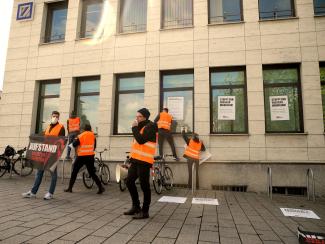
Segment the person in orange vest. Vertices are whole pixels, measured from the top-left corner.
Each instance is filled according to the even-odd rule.
[[[84,124],[84,131],[79,135],[75,139],[72,146],[77,147],[77,156],[73,166],[73,170],[71,175],[68,188],[63,191],[72,193],[72,189],[78,174],[83,165],[86,165],[87,170],[89,174],[95,182],[98,187],[97,194],[102,194],[105,190],[101,183],[101,182],[96,174],[96,170],[94,164],[94,159],[96,144],[96,139],[94,134],[92,131],[90,124]]]
[[[59,119],[60,113],[57,111],[53,111],[51,116],[51,122],[49,126],[47,128],[44,133],[44,136],[65,136],[65,130],[64,126],[60,123],[59,124]],[[25,198],[35,198],[38,190],[43,178],[44,170],[38,170],[36,174],[36,178],[35,179],[34,184],[31,190],[21,195]],[[53,195],[56,187],[57,177],[57,170],[56,167],[53,173],[50,169],[51,177],[51,181],[49,191],[45,194],[44,199],[45,200],[49,200],[53,198]]]
[[[173,138],[171,131],[171,127],[173,118],[171,114],[168,113],[168,108],[163,108],[163,111],[155,118],[154,122],[157,123],[158,127],[158,137],[159,151],[159,155],[163,157],[163,144],[165,139],[166,139],[170,146],[175,160],[178,161],[180,160],[178,159]]]
[[[154,161],[154,158],[156,146],[156,134],[158,130],[157,125],[149,120],[150,113],[148,109],[144,108],[138,110],[136,116],[136,120],[132,124],[132,131],[134,138],[131,146],[130,159],[131,164],[128,170],[128,175],[126,179],[126,184],[132,199],[132,207],[128,211],[124,212],[124,215],[134,215],[133,218],[136,219],[144,219],[149,218],[149,210],[151,199],[150,180],[150,170]],[[140,207],[140,204],[138,192],[135,183],[138,177],[140,180],[140,185],[144,195],[142,210]]]
[[[69,138],[68,145],[71,144],[78,135],[80,132],[80,118],[76,116],[76,115],[75,111],[72,111],[68,120],[67,121],[68,136]],[[71,147],[68,146],[67,151],[66,160],[71,160],[70,154],[71,152]]]
[[[203,143],[199,138],[199,136],[196,132],[192,134],[192,138],[188,138],[186,134],[185,135],[185,130],[182,130],[182,134],[183,138],[187,145],[186,149],[185,149],[183,157],[187,159],[188,167],[188,172],[189,176],[188,181],[188,187],[191,188],[192,184],[192,164],[195,163],[196,165],[196,187],[199,188],[199,180],[198,173],[199,165],[200,151],[205,151],[205,147]]]

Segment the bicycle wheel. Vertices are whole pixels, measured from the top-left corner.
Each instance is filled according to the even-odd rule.
[[[25,158],[19,158],[14,162],[13,167],[13,171],[18,175],[22,176],[26,176],[30,175],[33,171],[33,165]]]
[[[171,190],[173,186],[173,173],[170,167],[169,166],[165,166],[164,169],[164,185],[167,190]]]
[[[155,168],[154,170],[152,179],[154,188],[157,194],[161,194],[162,190],[162,183],[160,171],[158,168]]]
[[[0,177],[1,177],[5,174],[8,169],[7,170],[7,166],[8,168],[7,163],[5,158],[0,158]]]
[[[107,185],[109,183],[110,179],[110,171],[108,166],[104,164],[103,165],[101,168],[100,178],[102,183],[105,185]]]
[[[119,187],[122,192],[125,191],[126,187],[126,184],[125,179],[121,179],[119,182]]]
[[[94,181],[89,174],[88,171],[84,171],[86,172],[83,172],[83,182],[86,188],[91,189],[93,187],[94,183]]]

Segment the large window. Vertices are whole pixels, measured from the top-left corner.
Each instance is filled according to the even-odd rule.
[[[242,11],[242,0],[209,0],[209,23],[235,22],[241,21],[243,20]]]
[[[120,33],[129,32],[139,32],[144,31],[146,30],[147,14],[147,0],[121,0],[120,13],[120,18],[119,31]]]
[[[181,27],[192,26],[193,24],[193,0],[162,0],[162,28],[172,28]]]
[[[325,63],[321,63],[320,66],[320,72],[321,88],[322,101],[323,107],[323,116],[324,130],[325,132]]]
[[[86,124],[90,124],[94,133],[98,133],[98,124],[99,116],[98,111],[99,103],[100,79],[99,75],[94,77],[83,77],[77,78],[76,91],[76,95],[75,110],[80,118],[81,122],[81,129]]]
[[[49,3],[47,5],[47,16],[45,34],[44,42],[47,43],[49,42],[62,41],[65,39],[66,26],[67,12],[68,2],[66,1],[59,1],[61,2]]]
[[[193,84],[194,79],[193,70],[184,70],[180,71],[161,72],[161,95],[160,108],[167,107],[169,111],[173,116],[174,120],[172,127],[172,132],[181,132],[181,128],[184,127],[186,128],[188,132],[193,131],[194,127],[193,126]]]
[[[82,5],[81,25],[80,26],[80,37],[83,38],[87,38],[91,37],[96,33],[97,29],[98,26],[102,16],[103,1],[101,0],[83,0]]]
[[[302,111],[301,88],[299,76],[299,65],[273,65],[271,66],[263,66],[264,94],[265,116],[265,120],[266,132],[287,132],[289,133],[294,132],[298,133],[303,131],[303,115]]]
[[[50,81],[44,81],[40,82],[40,89],[38,105],[37,118],[36,129],[36,133],[40,133],[44,131],[50,122],[51,115],[52,111],[59,111],[59,107],[60,85],[60,80],[52,80]]]
[[[247,115],[246,82],[245,67],[236,67],[234,68],[223,68],[212,69],[210,73],[211,95],[210,94],[211,104],[211,133],[247,133]]]
[[[268,19],[276,19],[293,17],[295,16],[294,5],[294,0],[259,0],[259,15],[261,20]]]
[[[131,125],[134,120],[136,115],[136,111],[140,109],[144,106],[144,73],[136,73],[134,74],[128,74],[118,75],[116,78],[116,88],[115,107],[115,111],[114,134],[131,134]]]
[[[325,0],[314,0],[314,14],[317,15],[325,15]]]

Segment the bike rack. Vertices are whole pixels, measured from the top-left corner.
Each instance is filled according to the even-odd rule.
[[[310,200],[310,178],[312,181],[312,194],[313,202],[315,202],[315,183],[313,170],[310,168],[307,169],[306,178],[307,195],[307,200]]]
[[[268,181],[267,189],[268,195],[272,201],[272,187],[273,189],[272,182],[272,171],[271,167],[268,167],[267,170],[267,183]]]

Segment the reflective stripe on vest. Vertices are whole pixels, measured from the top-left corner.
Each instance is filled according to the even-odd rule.
[[[162,128],[165,129],[170,130],[172,120],[172,116],[166,112],[161,112],[159,118],[159,120],[157,124],[158,124],[158,128]]]
[[[88,156],[93,155],[95,154],[94,150],[95,140],[95,136],[93,132],[91,131],[86,131],[82,133],[81,133],[78,137],[80,144],[78,147],[77,151],[77,155],[80,156]]]
[[[152,164],[153,164],[154,160],[154,157],[156,149],[156,142],[151,142],[149,141],[143,144],[139,144],[134,138],[132,145],[131,146],[131,152],[130,156],[131,158],[146,162]],[[145,127],[144,127],[140,130],[140,134],[142,135]]]
[[[69,118],[69,132],[79,131],[80,129],[80,118],[78,117],[74,118]]]
[[[45,132],[45,136],[59,136],[60,130],[61,132],[62,127],[65,127],[62,124],[58,123],[53,127],[50,131],[51,125],[48,126]]]
[[[184,154],[189,157],[193,159],[195,159],[199,160],[199,156],[202,144],[202,142],[201,141],[197,143],[198,142],[196,142],[192,139],[191,139],[188,146],[186,148]]]

